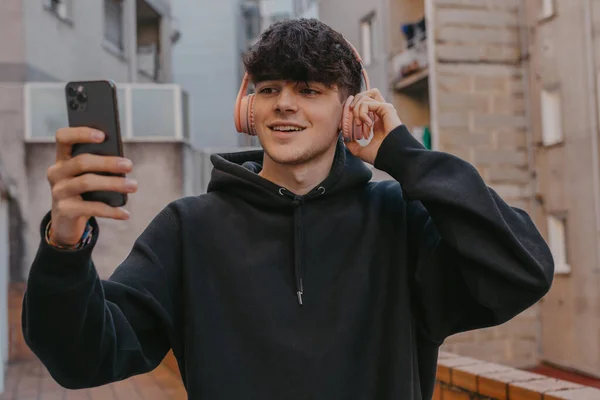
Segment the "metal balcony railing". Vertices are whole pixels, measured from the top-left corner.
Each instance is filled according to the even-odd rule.
[[[124,141],[190,141],[188,102],[187,93],[177,84],[126,84],[116,84],[121,131]],[[68,126],[67,109],[64,88],[67,82],[62,83],[27,83],[24,88],[25,110],[25,140],[30,142],[41,141],[53,141],[57,130]]]

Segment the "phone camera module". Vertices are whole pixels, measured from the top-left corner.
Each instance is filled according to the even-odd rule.
[[[77,95],[77,99],[80,103],[84,103],[87,102],[88,97],[87,96],[85,93],[81,93],[81,92]]]
[[[71,100],[69,103],[69,107],[73,110],[78,110],[79,106],[79,105],[75,100]]]

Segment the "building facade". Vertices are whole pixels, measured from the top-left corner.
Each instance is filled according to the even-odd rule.
[[[111,234],[102,234],[94,253],[95,264],[101,278],[107,278],[128,254],[135,240],[155,215],[170,201],[202,191],[202,178],[197,171],[205,157],[190,144],[185,95],[180,86],[172,83],[172,49],[181,34],[173,27],[171,0],[107,0],[85,3],[72,0],[25,1],[7,0],[0,3],[0,107],[0,299],[10,299],[10,304],[0,301],[0,357],[4,360],[19,361],[32,356],[24,344],[20,330],[20,315],[23,286],[40,240],[39,225],[43,215],[51,209],[51,195],[46,171],[55,161],[55,134],[57,129],[68,126],[64,89],[66,82],[78,80],[113,80],[117,86],[121,130],[125,156],[133,160],[134,170],[129,176],[139,181],[139,191],[130,197],[126,207],[133,215],[129,221],[98,220],[101,230]],[[10,319],[4,314],[10,309]],[[9,285],[11,296],[7,295]]]
[[[168,0],[106,0],[85,4],[69,0],[50,0],[39,2],[27,2],[8,0],[0,4],[0,24],[5,33],[0,39],[0,46],[3,50],[0,56],[0,112],[2,116],[0,157],[8,175],[6,179],[15,187],[11,210],[13,233],[11,237],[11,270],[15,279],[23,279],[23,267],[31,261],[31,249],[28,244],[27,231],[35,230],[27,220],[30,214],[28,186],[45,185],[43,175],[40,181],[32,183],[29,177],[28,162],[37,165],[38,160],[29,158],[28,147],[36,142],[52,142],[56,130],[67,125],[63,88],[66,81],[108,79],[117,83],[123,131],[129,131],[129,122],[125,122],[126,114],[146,105],[158,107],[171,103],[172,93],[152,92],[156,96],[145,96],[146,92],[128,92],[122,84],[135,84],[150,90],[156,85],[170,82],[172,35],[170,5]],[[132,123],[143,130],[145,118],[141,109]],[[35,245],[34,232],[31,243]]]
[[[173,80],[189,94],[190,141],[196,148],[207,147],[238,147],[241,143],[241,137],[235,130],[233,119],[233,109],[240,82],[240,55],[246,33],[244,27],[244,3],[239,0],[212,1],[208,0],[172,0],[173,13],[176,18],[178,27],[184,34],[173,51]]]
[[[540,303],[499,327],[468,332],[448,338],[442,348],[460,354],[525,368],[546,362],[598,376],[600,369],[600,263],[599,255],[600,209],[598,150],[598,97],[597,84],[600,61],[599,21],[600,2],[593,0],[509,0],[495,4],[482,0],[381,0],[359,1],[320,0],[319,17],[359,45],[359,51],[376,53],[378,47],[385,65],[367,67],[375,84],[395,106],[402,120],[423,143],[433,149],[452,153],[473,164],[490,186],[510,204],[529,212],[552,249],[557,267],[553,289]],[[342,6],[355,14],[338,13]],[[364,24],[368,15],[374,23]]]
[[[600,172],[598,138],[600,51],[600,2],[595,0],[544,0],[534,4],[527,4],[527,48],[529,57],[528,84],[531,131],[530,135],[536,176],[534,194],[538,220],[553,250],[557,273],[552,291],[540,304],[540,322],[541,328],[540,349],[542,360],[600,377]]]

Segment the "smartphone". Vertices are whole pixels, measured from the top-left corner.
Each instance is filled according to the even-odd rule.
[[[72,156],[88,153],[104,156],[113,156],[124,157],[120,126],[116,86],[112,81],[102,80],[98,81],[79,81],[66,83],[65,92],[69,127],[89,127],[103,131],[106,137],[103,143],[85,143],[75,144],[72,149]],[[99,201],[114,207],[124,206],[127,202],[127,194],[109,191],[94,191],[81,194],[85,201]],[[101,172],[95,172],[100,175],[125,177],[125,174],[120,174]]]

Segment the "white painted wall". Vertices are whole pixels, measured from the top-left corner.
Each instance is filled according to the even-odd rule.
[[[189,104],[191,140],[196,147],[236,147],[240,138],[234,124],[234,106],[241,79],[240,74],[241,54],[238,48],[238,22],[240,7],[238,0],[213,1],[209,0],[173,0],[172,5],[173,13],[177,19],[182,35],[181,40],[173,47],[173,80],[189,93]]]

